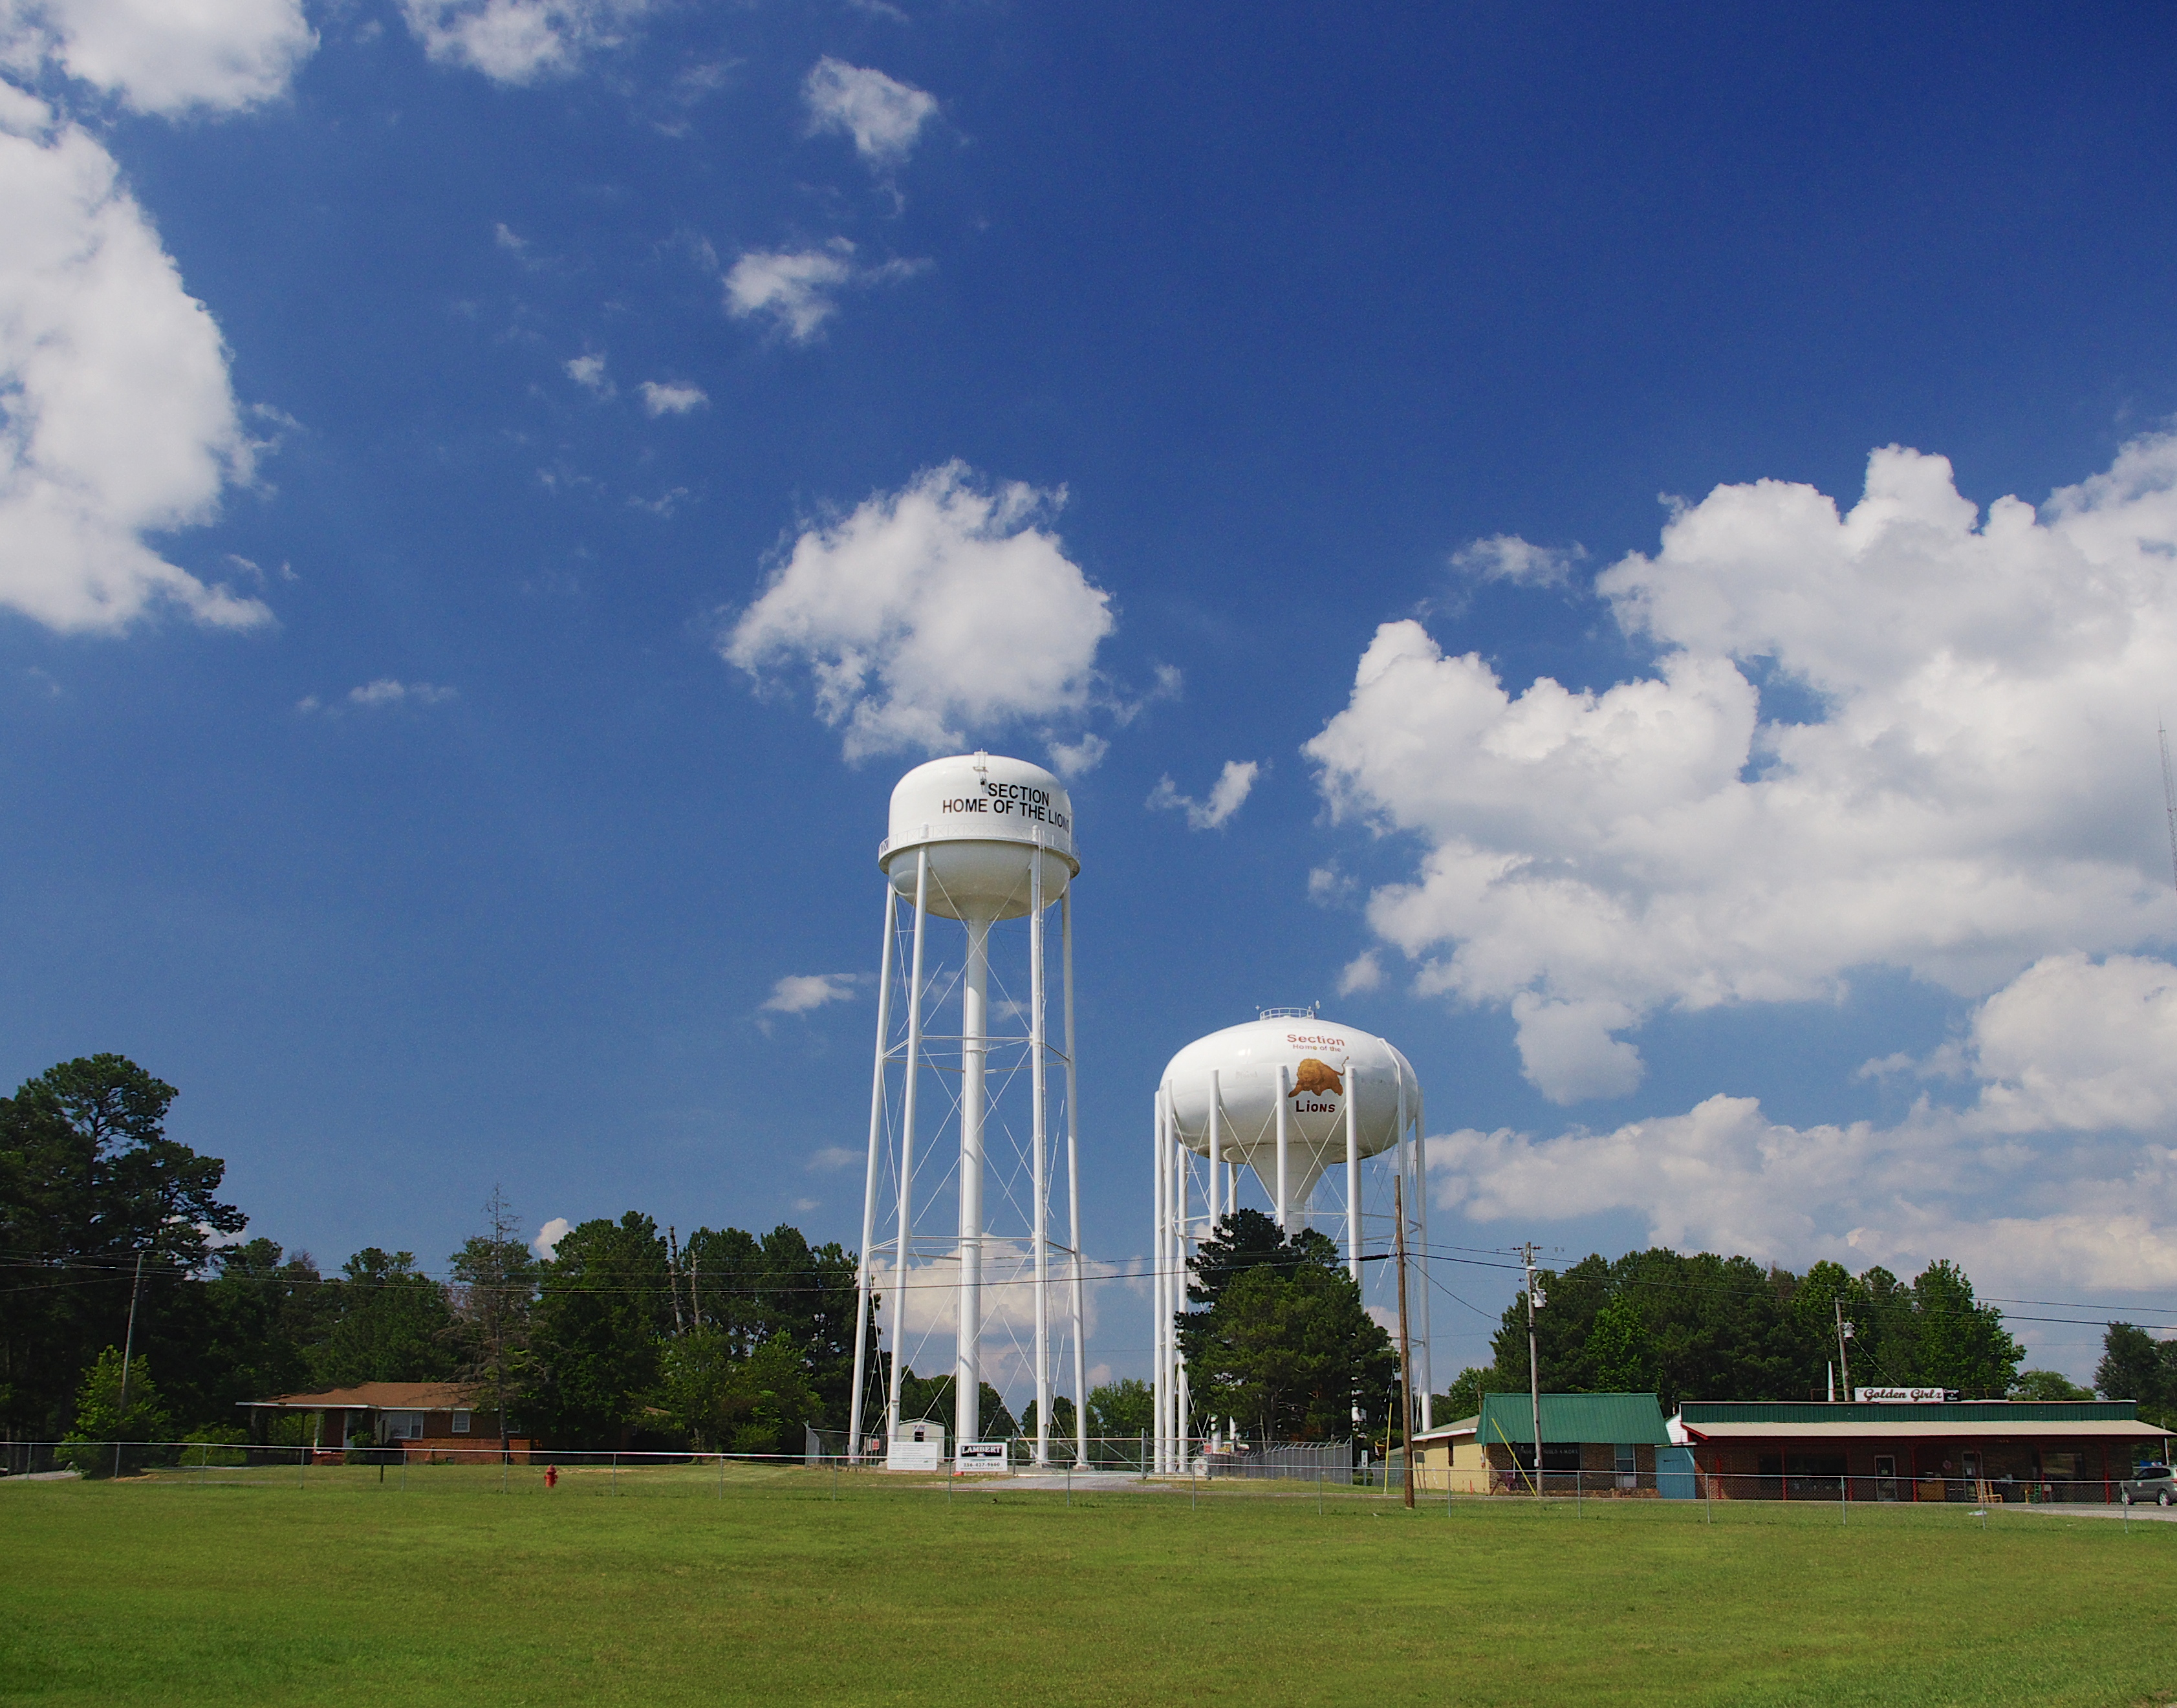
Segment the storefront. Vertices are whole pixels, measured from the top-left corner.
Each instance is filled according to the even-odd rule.
[[[2116,1498],[2116,1486],[2138,1463],[2168,1460],[2169,1432],[2138,1419],[2132,1402],[1945,1401],[1899,1404],[1688,1401],[1669,1423],[1672,1438],[1693,1448],[1705,1494],[1714,1498],[1969,1502],[2105,1502]]]

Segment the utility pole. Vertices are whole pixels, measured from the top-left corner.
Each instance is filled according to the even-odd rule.
[[[1833,1310],[1836,1320],[1838,1355],[1844,1392],[1848,1401],[1853,1391],[1851,1382],[1847,1343],[1853,1335],[1854,1325],[1841,1318],[1841,1300],[1833,1300]]]
[[[1530,1241],[1523,1247],[1530,1350],[1530,1397],[1532,1409],[1534,1487],[1539,1494],[1544,1487],[1541,1479],[1541,1457],[1542,1438],[1539,1398],[1539,1367],[1536,1312],[1538,1306],[1547,1301],[1537,1292],[1534,1260],[1535,1247]]]
[[[1411,1429],[1415,1410],[1410,1385],[1410,1349],[1407,1305],[1406,1251],[1402,1196],[1402,1181],[1394,1175],[1394,1241],[1398,1269],[1397,1290],[1400,1330],[1399,1345],[1400,1363],[1401,1436],[1403,1448],[1404,1503],[1410,1510],[1415,1507],[1414,1464]]]
[[[118,1408],[115,1425],[117,1434],[126,1424],[130,1361],[133,1358],[133,1340],[145,1252],[140,1246],[137,1256],[124,1342],[124,1353]],[[117,1479],[121,1473],[122,1443],[116,1439],[113,1476]]]

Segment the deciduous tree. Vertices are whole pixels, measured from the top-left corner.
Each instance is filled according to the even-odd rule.
[[[1106,1438],[1137,1437],[1154,1427],[1154,1391],[1149,1383],[1136,1378],[1127,1378],[1092,1389],[1088,1404],[1091,1435]]]
[[[582,1222],[560,1239],[553,1261],[542,1268],[535,1318],[535,1344],[542,1370],[532,1405],[543,1429],[566,1444],[627,1446],[658,1385],[663,1351],[672,1323],[666,1242],[651,1217],[630,1210],[617,1223],[602,1219]]]
[[[373,1246],[357,1252],[343,1264],[341,1280],[328,1284],[324,1310],[330,1319],[310,1355],[312,1381],[325,1388],[347,1387],[370,1381],[440,1381],[455,1374],[454,1318],[445,1288],[438,1280],[418,1270],[412,1252],[386,1252]]]

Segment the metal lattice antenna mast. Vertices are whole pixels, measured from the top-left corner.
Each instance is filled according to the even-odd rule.
[[[2173,780],[2169,740],[2165,724],[2158,719],[2158,725],[2163,777],[2165,795],[2165,810],[2168,821],[2171,846],[2173,884],[2177,884],[2177,780]]]

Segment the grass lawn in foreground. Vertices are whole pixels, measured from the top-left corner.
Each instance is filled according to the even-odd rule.
[[[1482,1500],[1408,1514],[1392,1501],[1226,1486],[1197,1506],[1178,1491],[1063,1496],[969,1484],[955,1492],[884,1478],[792,1469],[574,1473],[548,1493],[538,1471],[447,1467],[391,1474],[346,1467],[196,1485],[188,1471],[120,1482],[0,1486],[0,1701],[51,1704],[548,1705],[722,1703],[1248,1703],[2129,1705],[2177,1700],[2177,1634],[2165,1610],[2177,1583],[2177,1526],[1994,1511],[1983,1527],[1959,1508],[1815,1506],[1679,1503]]]

